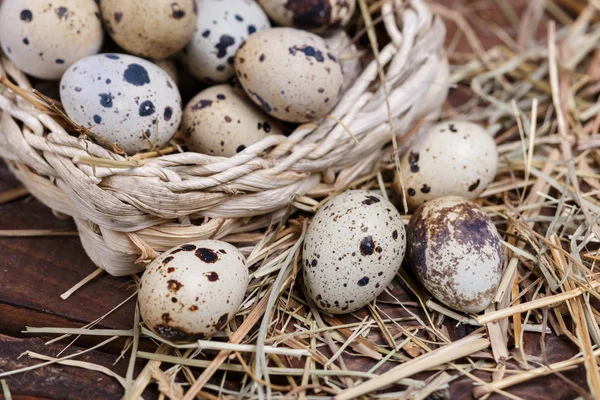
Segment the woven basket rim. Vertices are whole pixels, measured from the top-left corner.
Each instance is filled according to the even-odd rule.
[[[400,148],[407,146],[427,119],[437,119],[448,90],[447,76],[442,83],[435,81],[439,63],[445,62],[443,49],[445,28],[441,18],[433,16],[422,0],[412,0],[408,7],[394,10],[391,4],[385,5],[383,22],[391,40],[365,68],[343,95],[328,118],[316,123],[301,124],[290,136],[271,135],[229,158],[182,151],[176,144],[173,148],[176,152],[149,158],[136,156],[127,158],[82,138],[71,136],[56,119],[8,89],[0,90],[0,132],[0,155],[33,195],[57,212],[74,217],[85,249],[95,263],[114,275],[123,275],[139,271],[144,266],[134,261],[152,259],[159,252],[188,241],[260,229],[282,216],[291,203],[315,206],[315,198],[342,189],[355,179],[372,172],[375,165],[390,154],[391,130],[397,136]],[[0,52],[0,75],[11,77],[21,90],[31,95],[31,85],[25,75]],[[420,104],[434,82],[440,93],[432,104]],[[385,73],[387,96],[379,80],[380,64]],[[191,225],[190,220],[205,219],[201,225]],[[347,129],[359,140],[357,146]]]

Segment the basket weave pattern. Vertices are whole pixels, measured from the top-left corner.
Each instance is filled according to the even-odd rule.
[[[391,131],[397,135],[399,146],[406,145],[418,122],[426,116],[437,117],[445,96],[424,107],[421,100],[432,84],[446,86],[447,82],[433,82],[443,55],[445,28],[440,18],[433,16],[421,0],[413,0],[402,9],[396,9],[389,3],[382,8],[384,25],[392,41],[381,50],[378,59],[370,62],[356,81],[344,94],[328,118],[320,122],[301,125],[289,136],[271,135],[231,158],[219,157],[190,152],[179,152],[141,160],[133,167],[114,167],[92,166],[84,161],[90,158],[123,161],[128,159],[82,138],[78,138],[68,133],[59,122],[4,86],[0,86],[0,155],[32,194],[57,212],[74,218],[85,250],[93,261],[113,275],[128,275],[144,268],[137,260],[152,259],[159,252],[188,241],[210,238],[221,238],[233,233],[248,232],[264,227],[284,213],[295,196],[320,196],[342,188],[355,179],[372,171],[377,161],[390,154]],[[28,78],[0,52],[0,75],[7,76],[23,90],[32,90]],[[380,81],[380,66],[385,72],[387,95]],[[357,145],[346,128],[359,140]]]

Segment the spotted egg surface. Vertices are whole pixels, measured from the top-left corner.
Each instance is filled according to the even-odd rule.
[[[414,213],[408,225],[407,234],[408,247],[407,256],[407,264],[411,272],[426,289],[437,299],[448,306],[457,310],[472,313],[480,312],[488,306],[494,297],[501,278],[501,253],[500,238],[494,225],[486,213],[473,202],[457,196],[446,196],[426,202]]]
[[[196,22],[197,14],[196,0],[137,0],[133,1],[113,0],[101,0],[100,5],[106,30],[116,43],[128,52],[135,55],[156,59],[160,59],[168,57],[180,50],[188,43],[193,34]]]
[[[418,138],[401,160],[401,172],[407,198],[409,209],[414,210],[425,202],[438,197],[450,195],[456,195],[471,199],[477,198],[494,179],[498,163],[498,152],[493,138],[479,125],[464,121],[447,121],[434,126],[422,136]],[[401,187],[400,176],[397,172],[394,185],[396,191],[400,193]]]
[[[14,62],[18,68],[32,76],[43,79],[59,79],[70,65],[83,58],[97,53],[101,48],[104,35],[98,5],[92,1],[68,0],[4,0],[0,5],[0,41],[4,54]]]
[[[186,66],[195,77],[207,82],[225,82],[235,75],[233,66],[235,53],[239,47],[248,36],[258,31],[264,30],[270,27],[269,19],[257,3],[252,0],[203,0],[198,3],[199,14],[193,38],[183,51],[183,60]]]
[[[353,312],[374,300],[390,284],[401,265],[406,247],[405,229],[399,213],[393,205],[381,195],[374,192],[361,190],[350,190],[334,197],[317,211],[307,231],[303,247],[303,274],[308,294],[318,307],[327,312],[338,314]]]
[[[342,70],[336,58],[329,50],[324,40],[315,34],[290,28],[272,28],[250,35],[238,50],[235,59],[235,66],[237,77],[249,97],[267,113],[276,118],[290,122],[305,122],[321,118],[327,115],[338,101],[343,82]]]
[[[134,56],[119,54],[100,54],[83,59],[71,66],[63,76],[60,87],[61,100],[68,116],[76,122],[109,141],[115,143],[129,154],[163,146],[169,141],[178,128],[182,115],[180,94],[174,82],[161,68],[150,62]]]
[[[224,328],[235,315],[244,299],[249,280],[248,271],[244,257],[237,248],[225,242],[214,240],[203,240],[178,246],[164,253],[153,261],[146,269],[141,279],[138,297],[141,317],[149,328],[163,338],[176,342],[189,342],[210,337]]]
[[[356,4],[355,0],[259,0],[259,2],[272,19],[280,25],[292,27],[317,32],[322,32],[331,28],[339,28],[347,24],[355,9]]]
[[[182,127],[188,149],[197,152],[218,156],[230,157],[242,151],[247,147],[270,135],[283,133],[280,124],[265,114],[253,103],[247,98],[241,89],[235,88],[228,84],[222,84],[205,89],[193,98],[187,105],[184,110]]]

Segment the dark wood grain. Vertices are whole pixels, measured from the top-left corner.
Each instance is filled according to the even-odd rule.
[[[24,336],[21,332],[26,326],[59,326],[64,327],[81,326],[92,321],[106,313],[125,299],[130,296],[133,290],[133,281],[129,278],[117,278],[104,274],[86,285],[66,300],[61,300],[60,295],[96,269],[83,250],[78,237],[66,237],[0,238],[0,333],[17,337]],[[56,218],[50,210],[34,198],[25,198],[0,206],[0,230],[17,229],[49,229],[74,231],[75,227],[73,221]],[[98,327],[107,328],[130,329],[133,316],[134,300],[129,302],[99,323]],[[0,191],[21,186],[4,164],[0,163]],[[82,344],[95,343],[96,339],[82,338]],[[119,351],[119,345],[110,347],[115,351]]]
[[[44,398],[61,399],[117,399],[123,395],[123,390],[120,384],[114,379],[100,372],[56,364],[5,378],[14,399],[40,399]],[[54,344],[47,347],[40,338],[20,339],[0,335],[0,371],[8,371],[35,365],[43,361],[30,358],[26,356],[18,358],[22,353],[29,351],[50,356],[56,356],[65,346]],[[89,362],[109,368],[121,376],[125,376],[127,365],[127,360],[121,360],[115,363],[117,356],[99,351],[92,351],[76,357],[76,360]],[[144,394],[146,398],[155,398],[157,394],[156,387],[150,386]],[[85,350],[83,348],[72,346],[62,356]],[[141,370],[144,364],[140,361],[136,366],[137,371]],[[4,398],[0,392],[0,399]]]

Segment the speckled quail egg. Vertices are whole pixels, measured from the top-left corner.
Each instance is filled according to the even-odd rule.
[[[258,0],[269,16],[280,25],[318,32],[322,32],[330,28],[338,28],[343,26],[350,20],[355,8],[356,0]]]
[[[32,76],[43,79],[59,79],[66,69],[75,62],[87,56],[95,54],[99,51],[102,45],[104,36],[98,6],[94,1],[66,0],[50,0],[46,1],[32,0],[5,0],[0,5],[0,41],[4,53],[23,71]]]
[[[138,300],[141,316],[148,328],[167,340],[178,342],[190,342],[210,337],[224,328],[235,315],[243,301],[249,281],[249,277],[245,259],[237,248],[228,243],[215,240],[203,240],[175,247],[164,253],[148,265],[140,281]]]
[[[464,312],[476,313],[485,309],[493,299],[501,278],[501,253],[500,238],[494,225],[485,212],[474,203],[459,196],[446,196],[426,202],[413,215],[407,228],[407,264],[411,272],[426,289],[437,299],[448,306]]]
[[[266,29],[270,27],[269,19],[257,3],[253,0],[204,0],[199,2],[198,9],[199,14],[193,38],[183,51],[183,61],[191,73],[197,78],[207,82],[225,82],[235,75],[233,65],[235,53],[244,40],[252,33]]]
[[[343,75],[343,80],[342,93],[352,86],[362,72],[362,67],[360,59],[360,52],[348,34],[343,29],[338,29],[323,37],[332,54],[336,57],[341,67]]]
[[[221,84],[204,90],[195,96],[184,109],[182,129],[185,134],[185,141],[189,149],[193,151],[211,155],[229,157],[234,155],[271,134],[282,134],[282,130],[278,122],[266,115],[244,95],[243,91],[226,84]]]
[[[102,15],[107,31],[117,44],[131,54],[156,59],[162,59],[170,56],[183,48],[192,37],[195,27],[197,15],[197,9],[196,0],[137,0],[133,1],[113,0],[102,0],[100,4]]]
[[[161,68],[150,62],[134,56],[119,54],[100,54],[85,58],[72,65],[63,76],[60,87],[61,101],[68,116],[78,124],[91,129],[92,132],[117,145],[130,155],[138,152],[165,145],[176,131],[181,120],[181,100],[179,92],[172,79]]]
[[[496,173],[498,161],[498,152],[493,138],[479,125],[464,121],[447,121],[434,126],[424,135],[418,138],[401,160],[401,172],[403,182],[406,192],[409,209],[413,210],[428,200],[447,195],[459,195],[471,200],[477,198],[494,178]],[[394,183],[394,189],[399,193],[401,189],[399,174],[397,172]]]
[[[340,65],[321,37],[311,33],[290,28],[272,28],[249,36],[239,49],[235,59],[235,69],[240,82],[249,97],[267,113],[279,119],[290,122],[305,122],[321,118],[327,115],[336,104],[343,84],[343,77]]]
[[[303,274],[308,294],[318,307],[327,312],[336,314],[353,312],[374,300],[390,284],[401,265],[404,256],[406,245],[405,229],[399,213],[393,205],[381,195],[371,191],[359,190],[350,190],[332,198],[317,211],[307,231],[303,247]]]

